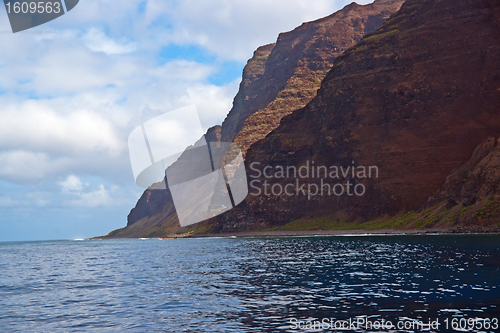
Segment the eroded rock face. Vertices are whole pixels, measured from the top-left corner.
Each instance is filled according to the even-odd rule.
[[[280,34],[277,42],[258,48],[245,67],[239,91],[234,100],[233,106],[221,128],[217,129],[219,136],[217,140],[227,142],[233,141],[241,146],[243,155],[253,143],[263,138],[278,126],[282,117],[305,105],[315,96],[323,78],[332,66],[336,57],[360,40],[364,35],[377,29],[388,17],[399,9],[404,0],[377,0],[373,4],[362,6],[353,3],[340,11],[320,20],[306,23],[290,32]],[[145,191],[135,207],[128,216],[127,228],[115,231],[111,235],[115,237],[152,236],[166,235],[180,230],[170,192],[167,187],[167,191]]]
[[[420,226],[428,229],[443,230],[450,232],[471,233],[500,232],[500,141],[490,136],[485,142],[477,146],[469,160],[450,174],[442,186],[431,195],[421,209],[417,213],[407,215],[410,221],[409,227],[414,226]]]
[[[487,199],[492,199],[496,200],[498,206],[498,198],[500,194],[500,141],[490,136],[485,143],[479,145],[474,151],[471,158],[463,165],[455,170],[447,177],[445,182],[427,201],[424,207],[431,207],[448,199],[448,205],[454,206],[458,205],[467,206],[473,205],[480,201]]]
[[[404,1],[400,0],[379,0],[371,4],[362,6],[355,3],[350,4],[340,11],[319,20],[305,23],[292,31],[280,34],[274,47],[263,65],[264,71],[261,76],[246,87],[244,91],[253,91],[243,100],[237,95],[233,108],[224,122],[222,133],[224,141],[233,141],[240,146],[244,155],[251,145],[264,137],[277,127],[284,116],[304,106],[315,97],[322,81],[326,74],[331,68],[336,57],[361,40],[363,36],[379,28],[392,14],[398,10]]]
[[[366,220],[386,214],[391,215],[401,211],[418,210],[445,181],[448,175],[467,161],[478,144],[500,134],[500,15],[500,0],[409,0],[382,27],[336,59],[333,67],[324,79],[316,97],[305,107],[283,118],[279,127],[248,150],[246,160],[247,168],[254,162],[272,166],[301,166],[312,160],[318,165],[348,165],[378,166],[380,173],[378,179],[360,180],[367,188],[365,196],[317,196],[310,200],[305,196],[249,196],[243,204],[212,222],[216,231],[225,231],[268,227],[282,224],[303,216],[318,216],[343,211],[352,216],[351,220]],[[273,179],[274,183],[285,185],[291,179]]]
[[[223,123],[223,129],[221,133],[225,142],[231,142],[241,127],[246,118],[254,112],[268,104],[273,98],[273,91],[277,91],[270,84],[268,76],[264,77],[267,65],[267,61],[276,44],[274,43],[259,47],[254,53],[253,57],[249,60],[244,68],[239,90],[233,101],[233,106]]]

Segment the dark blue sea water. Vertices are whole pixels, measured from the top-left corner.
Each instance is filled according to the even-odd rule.
[[[307,331],[326,331],[345,320],[371,321],[371,326],[352,327],[344,332],[372,332],[419,331],[408,327],[425,323],[422,330],[434,332],[497,332],[494,318],[500,319],[500,236],[369,236],[336,237],[234,239],[102,240],[0,243],[0,332],[286,332]],[[387,320],[395,327],[372,326]],[[440,322],[439,329],[428,325],[429,319]],[[394,325],[400,322],[408,326],[400,330]]]

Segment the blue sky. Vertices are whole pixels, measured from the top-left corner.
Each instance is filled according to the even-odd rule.
[[[102,235],[126,225],[126,217],[144,190],[134,184],[127,147],[127,137],[141,120],[191,104],[196,104],[204,128],[221,123],[230,109],[240,81],[243,67],[258,46],[274,42],[280,32],[288,31],[305,22],[329,15],[350,2],[341,0],[258,0],[254,1],[226,0],[80,0],[79,4],[69,13],[51,22],[24,32],[12,34],[5,10],[0,9],[0,241],[71,239]]]

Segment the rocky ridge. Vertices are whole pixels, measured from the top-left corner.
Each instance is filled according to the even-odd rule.
[[[323,78],[331,68],[336,57],[360,40],[365,34],[375,31],[392,14],[400,8],[404,0],[376,0],[373,4],[361,6],[354,3],[327,17],[316,21],[305,23],[291,32],[280,34],[276,43],[263,46],[256,50],[244,69],[239,91],[233,102],[233,107],[221,127],[217,126],[209,130],[208,136],[214,136],[209,140],[218,141],[233,141],[241,146],[244,154],[252,144],[263,138],[278,126],[282,117],[305,105],[315,96]],[[110,233],[111,237],[154,237],[181,231],[168,187],[166,191],[146,190],[128,217],[127,227]],[[188,231],[193,228],[186,228],[182,231]]]
[[[277,127],[283,117],[304,106],[315,97],[323,79],[333,65],[334,60],[346,50],[361,40],[363,36],[376,30],[395,12],[399,9],[404,1],[398,0],[377,0],[373,4],[365,5],[359,5],[354,2],[337,12],[327,17],[314,21],[305,23],[292,31],[280,34],[274,47],[266,60],[264,73],[253,84],[256,88],[252,97],[248,97],[242,102],[238,94],[235,99],[234,107],[229,113],[222,126],[222,141],[232,141],[240,146],[244,155],[251,145],[264,137]]]
[[[314,161],[317,165],[378,166],[380,172],[377,178],[357,180],[367,188],[363,196],[316,196],[309,198],[307,194],[293,195],[249,196],[244,203],[223,215],[203,223],[199,230],[205,232],[228,232],[242,230],[256,230],[284,225],[293,220],[329,216],[330,220],[361,224],[371,220],[419,211],[436,190],[442,186],[452,171],[466,164],[477,145],[500,134],[500,64],[497,59],[500,52],[500,0],[469,1],[465,0],[409,0],[382,27],[336,59],[333,67],[324,79],[316,97],[303,108],[283,118],[279,127],[248,150],[246,161],[248,176],[252,176],[251,163],[257,162],[265,166],[303,166]],[[477,179],[467,187],[460,187],[451,181],[447,184],[450,198],[474,200],[493,183],[496,176],[495,169],[490,169],[491,180],[478,187]],[[273,179],[274,184],[285,186],[294,179]],[[499,204],[497,199],[488,199],[494,210]],[[407,216],[403,221],[410,225],[416,216]],[[424,207],[423,211],[430,216],[436,212]],[[262,182],[266,180],[263,176],[255,178]],[[494,168],[486,163],[484,168]],[[465,206],[473,202],[461,202]]]

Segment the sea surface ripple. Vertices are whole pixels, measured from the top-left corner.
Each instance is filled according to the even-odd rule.
[[[390,320],[464,318],[500,318],[500,235],[474,235],[436,236],[382,236],[267,238],[234,238],[118,240],[97,240],[0,243],[0,332],[226,332],[292,332],[290,320],[319,321],[326,318],[345,319],[360,317]],[[439,332],[448,331],[440,327]]]

